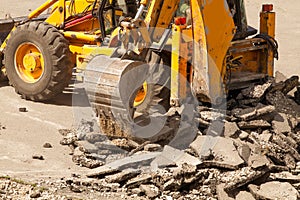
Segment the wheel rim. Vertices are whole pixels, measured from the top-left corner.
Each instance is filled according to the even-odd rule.
[[[15,59],[15,68],[20,78],[24,81],[28,83],[34,83],[38,82],[41,78],[44,72],[44,59],[42,54],[39,48],[35,45],[31,43],[23,43],[18,47],[16,51],[14,61]]]
[[[142,104],[146,97],[147,93],[148,85],[147,87],[147,82],[144,82],[140,89],[139,90],[135,98],[134,103],[134,107],[136,107]]]

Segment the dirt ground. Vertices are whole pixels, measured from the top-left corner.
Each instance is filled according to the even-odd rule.
[[[36,103],[23,100],[15,93],[13,88],[3,84],[0,88],[0,154],[0,176],[7,175],[28,180],[32,180],[42,178],[54,178],[67,177],[74,173],[84,172],[85,168],[80,168],[73,163],[69,154],[69,148],[61,146],[59,142],[62,136],[58,133],[58,129],[65,128],[70,128],[74,123],[74,109],[82,107],[79,105],[72,106],[72,94],[68,93],[62,94],[50,103]],[[276,69],[282,72],[288,76],[295,75],[300,75],[300,68],[299,64],[300,56],[300,19],[298,16],[300,5],[300,0],[289,0],[288,2],[280,0],[270,0],[266,3],[274,3],[274,9],[277,13],[277,18],[276,37],[279,43],[280,60],[276,62]],[[43,3],[45,0],[25,0],[21,1],[17,0],[12,0],[8,1],[0,0],[0,18],[4,17],[7,13],[13,17],[25,15]],[[246,0],[248,20],[249,24],[255,27],[258,27],[258,17],[263,1],[259,0]],[[43,155],[46,160],[33,160],[32,156],[36,154]],[[51,143],[54,148],[48,149],[42,148],[45,142]],[[23,113],[18,110],[22,107],[26,107],[28,112]]]

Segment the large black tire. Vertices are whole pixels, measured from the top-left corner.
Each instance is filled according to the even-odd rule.
[[[150,114],[154,112],[158,112],[162,114],[166,113],[170,107],[170,77],[171,73],[170,68],[170,57],[168,53],[164,52],[159,54],[152,52],[150,64],[150,72],[149,76],[147,80],[147,92],[145,98],[141,104],[136,107],[136,111],[142,113],[146,113]],[[160,105],[162,109],[157,110],[157,105]]]
[[[12,33],[7,43],[7,46],[4,53],[4,63],[10,84],[14,87],[17,93],[21,94],[22,98],[23,98],[35,101],[43,101],[48,100],[54,97],[58,94],[62,92],[64,88],[68,85],[72,76],[72,70],[71,53],[69,49],[68,42],[64,37],[55,27],[44,22],[29,22],[19,26]],[[43,72],[39,79],[35,82],[29,82],[23,79],[18,71],[18,67],[16,65],[16,53],[19,47],[27,43],[35,45],[39,49],[44,61],[44,67]]]

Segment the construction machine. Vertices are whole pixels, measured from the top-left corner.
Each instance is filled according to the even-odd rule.
[[[73,68],[84,71],[84,83],[90,102],[98,117],[103,130],[113,136],[122,137],[136,137],[139,132],[144,132],[149,120],[159,125],[165,113],[172,107],[180,107],[190,94],[202,103],[221,104],[228,91],[244,88],[255,82],[264,80],[273,75],[274,59],[278,57],[277,46],[275,39],[275,16],[272,5],[264,5],[260,17],[260,27],[259,31],[247,25],[244,1],[240,0],[183,0],[143,0],[139,2],[131,0],[47,0],[44,4],[27,16],[13,19],[0,20],[2,71],[6,73],[9,81],[24,98],[36,101],[43,101],[53,98],[65,88],[71,79]],[[152,135],[148,134],[144,137],[150,139]],[[43,14],[50,8],[50,13]],[[161,125],[154,128],[160,129]]]
[[[148,140],[156,140],[153,134],[159,127],[163,129],[161,125],[164,116],[171,107],[180,107],[187,99],[190,94],[198,100],[213,105],[221,105],[228,91],[244,88],[256,82],[265,80],[273,75],[274,59],[278,57],[277,46],[275,39],[275,14],[272,10],[274,5],[264,5],[260,17],[260,32],[247,24],[244,0],[212,0],[208,1],[198,0],[183,1],[165,0],[142,0],[134,18],[124,18],[119,23],[119,37],[122,45],[116,49],[112,56],[98,55],[93,58],[87,66],[84,78],[90,101],[99,118],[102,129],[112,136],[122,137],[141,138]],[[145,129],[152,123],[150,133]],[[153,112],[153,107],[161,107]]]

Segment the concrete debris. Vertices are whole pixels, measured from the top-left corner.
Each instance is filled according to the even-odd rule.
[[[251,193],[246,191],[240,191],[236,196],[235,200],[255,200],[255,199]]]
[[[256,85],[252,87],[250,87],[241,91],[242,95],[247,98],[250,99],[259,99],[263,97],[263,96],[270,87],[271,87],[272,83],[271,81],[268,82],[262,85]]]
[[[226,137],[237,138],[239,133],[240,133],[240,129],[239,128],[235,122],[229,122],[225,121],[224,128],[224,136]]]
[[[141,170],[135,169],[133,169],[129,168],[124,170],[119,173],[107,176],[105,180],[109,183],[120,183],[128,180],[135,177],[141,173]]]
[[[257,129],[261,128],[262,129],[266,129],[271,128],[271,124],[268,122],[264,120],[255,120],[251,121],[243,121],[238,123],[238,126],[241,127],[239,128],[243,130],[252,129]]]
[[[199,165],[202,163],[199,159],[193,156],[188,154],[183,151],[176,149],[170,146],[166,145],[163,150],[161,154],[162,155],[157,156],[153,162],[151,164],[153,170],[166,166],[169,166],[175,164],[178,166],[180,166],[184,164],[189,164],[194,166],[198,166]]]
[[[240,135],[239,133],[239,137],[241,140],[245,140],[250,136],[248,135],[250,134],[245,131],[241,131]]]
[[[153,152],[157,151],[161,151],[162,149],[161,145],[157,144],[148,144],[144,146],[144,150],[147,151]]]
[[[89,177],[95,177],[104,175],[108,173],[120,171],[127,168],[139,168],[143,166],[149,166],[151,161],[159,155],[162,153],[156,152],[145,152],[147,153],[143,153],[127,157],[115,161],[107,164],[98,168],[91,170],[92,171],[86,175]]]
[[[202,119],[206,121],[214,121],[220,118],[224,118],[224,114],[221,113],[216,111],[202,111],[199,113],[201,118]]]
[[[198,138],[190,145],[191,149],[195,151],[200,158],[203,158],[203,155],[207,154],[208,151],[211,151],[213,155],[213,159],[205,161],[205,165],[206,164],[211,166],[220,167],[231,169],[237,169],[240,165],[244,163],[243,159],[240,157],[238,152],[232,140],[227,138],[220,137],[202,136],[198,136]]]
[[[247,121],[250,120],[256,119],[260,117],[261,116],[269,114],[275,111],[275,107],[270,105],[268,106],[264,106],[266,105],[259,104],[258,106],[254,108],[240,109],[236,109],[232,112],[234,112],[234,116],[241,120]]]
[[[284,171],[286,172],[275,173],[271,173],[270,178],[274,180],[283,181],[289,182],[292,183],[300,183],[300,176],[298,175],[293,175],[292,173],[288,172]]]
[[[141,184],[143,185],[139,185],[141,186],[139,187],[142,192],[146,194],[146,195],[149,199],[153,199],[158,196],[159,196],[160,193],[159,188],[154,185],[147,185]]]
[[[286,95],[287,94],[291,91],[296,87],[300,85],[299,81],[299,77],[297,76],[292,76],[292,77],[288,79],[284,82],[285,86],[282,90],[282,93]]]
[[[93,144],[97,142],[102,142],[106,140],[106,136],[98,133],[89,133],[91,134],[87,134],[85,137],[85,140],[88,142]]]
[[[291,132],[291,127],[290,127],[288,119],[286,114],[280,113],[276,115],[275,116],[274,121],[272,121],[272,126],[275,133],[280,134],[287,134]]]
[[[125,187],[128,188],[133,188],[139,186],[139,185],[149,183],[152,178],[153,177],[149,174],[142,174],[138,176],[134,178],[133,178],[126,183]]]
[[[93,144],[92,144],[87,141],[76,141],[76,146],[78,146],[80,151],[84,152],[85,153],[97,153],[99,151],[98,147]]]
[[[228,194],[228,193],[224,191],[224,188],[225,184],[220,184],[219,186],[218,184],[216,191],[217,191],[217,195],[219,200],[235,200],[234,196],[233,195],[229,196],[231,194]]]
[[[262,184],[259,186],[251,184],[248,187],[251,192],[256,199],[279,200],[277,199],[296,200],[300,198],[298,197],[300,197],[298,192],[290,183],[273,181],[274,182],[269,182]]]
[[[190,132],[195,132],[190,123],[184,124],[182,134],[176,135],[177,129],[170,131],[171,135],[167,135],[167,142],[160,140],[150,142],[124,138],[111,138],[108,142],[105,135],[98,134],[93,127],[93,123],[85,122],[76,130],[59,130],[64,137],[61,143],[73,149],[73,161],[79,165],[93,168],[85,175],[101,182],[97,187],[106,192],[124,189],[131,197],[144,196],[149,199],[214,199],[229,200],[233,199],[242,200],[267,199],[299,199],[300,180],[300,89],[298,77],[286,78],[278,74],[276,79],[261,85],[255,85],[234,94],[228,100],[227,111],[221,111],[203,106],[198,106],[196,121],[198,132],[186,148],[181,148],[171,142],[174,138],[179,137],[179,142],[186,137],[191,138]],[[168,112],[168,124],[179,125],[181,111],[177,110],[172,117],[172,112]],[[294,97],[290,94],[297,88]],[[170,129],[174,126],[166,126],[166,129]]]
[[[257,154],[251,154],[248,160],[248,165],[252,167],[254,169],[255,169],[267,166],[271,163],[270,162],[265,155]]]
[[[297,118],[298,117],[300,116],[300,105],[299,105],[293,100],[286,96],[280,91],[276,91],[273,93],[269,93],[266,95],[266,99],[268,102],[270,104],[274,106],[275,106],[277,112],[279,112],[291,115]]]

